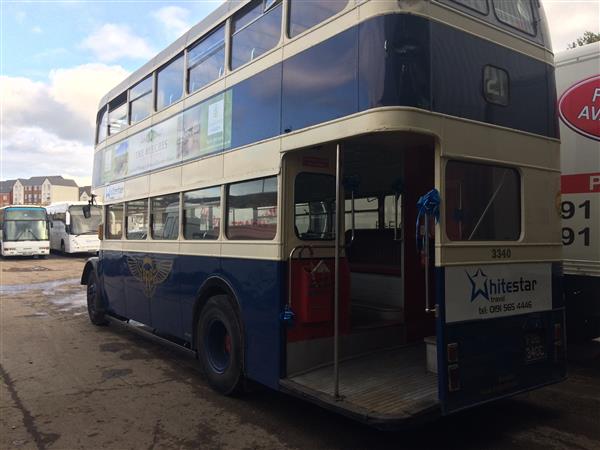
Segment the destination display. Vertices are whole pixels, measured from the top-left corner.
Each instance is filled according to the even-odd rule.
[[[96,153],[95,158],[93,186],[99,186],[192,159],[200,158],[223,151],[231,145],[231,89],[207,100],[164,121],[150,127]]]
[[[447,267],[445,271],[446,299],[446,323],[482,319],[487,319],[548,310],[552,310],[552,287],[551,264],[547,263],[539,264],[512,264]]]

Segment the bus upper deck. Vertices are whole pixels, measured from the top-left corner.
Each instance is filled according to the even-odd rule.
[[[236,390],[244,377],[378,425],[405,423],[427,414],[446,413],[561,380],[565,375],[560,274],[560,226],[555,201],[559,188],[559,162],[552,55],[548,47],[544,15],[537,1],[475,1],[467,0],[322,2],[317,5],[292,1],[229,2],[112,91],[101,102],[94,167],[94,188],[105,205],[105,223],[99,259],[88,262],[83,275],[92,322],[103,323],[107,315],[139,322],[186,343],[199,354],[211,385],[226,394]]]

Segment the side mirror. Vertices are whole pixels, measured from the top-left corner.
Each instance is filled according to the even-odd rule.
[[[103,240],[104,230],[104,224],[99,224],[98,229],[98,238],[99,240]]]
[[[89,219],[91,216],[91,207],[89,204],[87,205],[82,206],[82,210],[84,218]]]

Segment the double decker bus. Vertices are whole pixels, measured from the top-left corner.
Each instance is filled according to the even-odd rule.
[[[23,205],[11,205],[0,208],[0,255],[4,257],[9,256],[36,256],[45,257],[50,251],[46,210],[42,207]]]
[[[104,227],[99,256],[86,262],[81,282],[86,285],[90,320],[103,325],[111,318],[140,322],[196,352],[211,386],[223,394],[236,393],[249,379],[379,427],[394,427],[445,414],[557,382],[565,377],[564,307],[561,292],[560,168],[553,58],[544,14],[538,0],[256,1],[227,2],[107,94],[100,102],[94,164],[93,188],[104,205]]]
[[[75,202],[60,202],[52,204],[46,207],[50,229],[50,245],[51,249],[63,253],[96,253],[99,249],[98,228],[102,220],[102,208],[98,205],[90,205],[84,201],[79,201]],[[87,208],[87,213],[83,210]]]

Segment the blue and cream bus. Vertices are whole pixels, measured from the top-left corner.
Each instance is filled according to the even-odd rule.
[[[560,169],[553,59],[544,13],[538,0],[314,1],[256,0],[227,2],[103,97],[97,117],[93,187],[103,205],[104,222],[99,257],[88,260],[83,273],[91,322],[100,325],[111,319],[133,320],[195,351],[211,386],[225,394],[236,393],[248,379],[380,427],[398,426],[523,392],[565,379],[564,308],[561,293],[561,235],[558,202]]]

